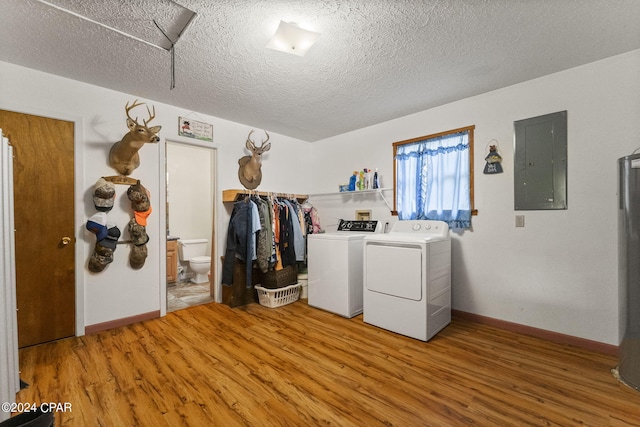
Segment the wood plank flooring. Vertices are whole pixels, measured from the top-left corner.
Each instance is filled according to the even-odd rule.
[[[206,304],[170,313],[166,317],[81,337],[71,338],[20,350],[21,378],[31,385],[17,394],[19,402],[70,402],[73,411],[56,413],[56,426],[456,426],[473,424],[480,426],[640,426],[640,393],[620,383],[611,373],[618,361],[613,357],[517,334],[455,318],[452,323],[428,343],[397,335],[363,323],[361,316],[349,320],[308,306],[303,300],[274,310],[255,304],[233,309],[221,304]]]

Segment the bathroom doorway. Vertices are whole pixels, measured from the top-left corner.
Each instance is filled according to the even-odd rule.
[[[190,143],[166,140],[166,171],[167,277],[167,313],[192,306],[214,301],[215,288],[211,283],[215,275],[213,269],[216,263],[211,263],[211,279],[204,283],[193,283],[196,274],[190,269],[188,260],[182,260],[179,251],[179,242],[183,240],[204,239],[208,240],[205,256],[212,257],[214,253],[214,207],[215,149],[197,141]]]

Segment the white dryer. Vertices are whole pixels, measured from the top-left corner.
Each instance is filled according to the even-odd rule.
[[[363,307],[363,241],[366,236],[381,232],[382,228],[378,221],[372,221],[340,220],[337,231],[332,233],[308,234],[307,239],[308,263],[308,305],[322,309],[345,317],[350,318],[362,313]]]
[[[364,322],[426,342],[451,322],[451,244],[448,225],[441,221],[419,220],[404,220],[396,222],[391,231],[387,234],[367,236],[364,240],[363,306]]]

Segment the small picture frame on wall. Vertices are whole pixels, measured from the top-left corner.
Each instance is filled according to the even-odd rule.
[[[204,141],[213,142],[213,125],[207,123],[194,120],[188,117],[179,117],[178,135],[180,136],[193,138]]]

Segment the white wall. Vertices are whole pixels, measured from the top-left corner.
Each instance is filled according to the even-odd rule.
[[[77,282],[79,289],[77,335],[84,334],[84,326],[96,324],[160,310],[166,306],[163,290],[165,267],[164,174],[164,138],[174,141],[192,141],[177,135],[178,116],[187,116],[191,111],[148,100],[140,100],[155,106],[156,116],[153,125],[162,125],[161,136],[162,144],[147,144],[140,150],[141,166],[131,174],[150,190],[153,210],[147,225],[149,255],[143,268],[136,271],[128,267],[128,245],[118,245],[113,262],[102,273],[92,274],[86,268],[96,237],[85,229],[86,219],[95,212],[92,200],[93,185],[99,177],[117,173],[107,165],[107,154],[112,144],[122,138],[126,130],[124,106],[135,99],[136,95],[122,93],[40,72],[0,61],[0,108],[77,122],[76,155],[81,157],[77,160],[76,181],[78,190],[76,196],[76,235],[79,255],[76,260]],[[203,120],[213,124],[217,163],[216,175],[216,254],[224,253],[227,226],[231,207],[221,204],[221,190],[229,188],[241,188],[237,175],[237,159],[245,154],[244,145],[251,127],[209,116],[198,114]],[[310,144],[276,134],[271,134],[272,149],[263,156],[263,181],[259,190],[302,193],[310,186],[306,165],[299,160],[310,158]],[[117,203],[107,217],[123,231],[123,239],[129,238],[125,228],[132,214],[126,194],[127,186],[117,185]],[[137,113],[141,118],[145,111]]]
[[[312,144],[275,134],[271,135],[272,149],[264,155],[262,190],[298,193],[323,193],[337,191],[337,185],[345,182],[354,170],[366,167],[379,168],[384,188],[392,185],[392,142],[475,124],[475,204],[480,214],[473,218],[473,230],[454,237],[453,305],[456,309],[615,345],[619,344],[617,290],[616,159],[637,149],[640,112],[640,51],[636,51],[380,124]],[[83,251],[77,262],[84,307],[80,314],[85,326],[161,309],[164,230],[161,217],[164,213],[160,164],[165,159],[160,145],[142,148],[142,165],[134,174],[151,190],[154,212],[149,220],[150,252],[146,267],[136,272],[127,267],[128,248],[119,246],[114,263],[105,272],[95,275],[85,270],[95,237],[84,230],[84,220],[94,212],[90,190],[99,176],[115,174],[106,164],[107,149],[126,132],[123,105],[136,97],[0,62],[0,108],[77,121],[76,152],[81,154],[82,169],[76,172],[80,190],[77,195],[77,237]],[[568,207],[567,211],[526,211],[526,228],[514,228],[513,191],[513,121],[562,110],[568,110]],[[232,206],[220,203],[221,189],[240,187],[237,177],[237,159],[242,156],[249,126],[201,115],[214,125],[214,145],[217,149],[216,194],[216,249],[218,256],[224,252],[227,225]],[[395,221],[378,195],[338,196],[313,196],[324,226],[335,224],[338,217],[354,217],[356,209],[372,209],[374,218]],[[188,115],[190,111],[143,99],[156,106],[156,123],[164,126],[160,137],[179,141],[176,117]],[[486,144],[493,138],[498,139],[504,160],[504,175],[482,175]],[[124,229],[129,217],[124,187],[118,187],[119,202],[110,218]]]
[[[365,167],[378,167],[382,173],[383,187],[392,185],[392,142],[475,124],[475,205],[480,214],[473,218],[473,230],[453,236],[453,307],[459,310],[615,345],[619,345],[617,266],[617,158],[630,153],[639,146],[640,110],[640,50],[604,60],[321,141],[313,145],[314,171],[311,193],[335,192],[338,184],[345,182],[353,171]],[[515,228],[513,172],[513,121],[564,110],[568,110],[568,211],[518,211],[527,219],[525,228]],[[375,217],[386,221],[392,217],[378,196],[368,195],[363,198],[355,196],[314,196],[311,201],[320,209],[322,224],[332,224],[340,217],[353,218],[355,210],[372,208]],[[488,141],[498,139],[502,154],[505,173],[498,175],[482,174]],[[385,193],[391,201],[393,193]]]

